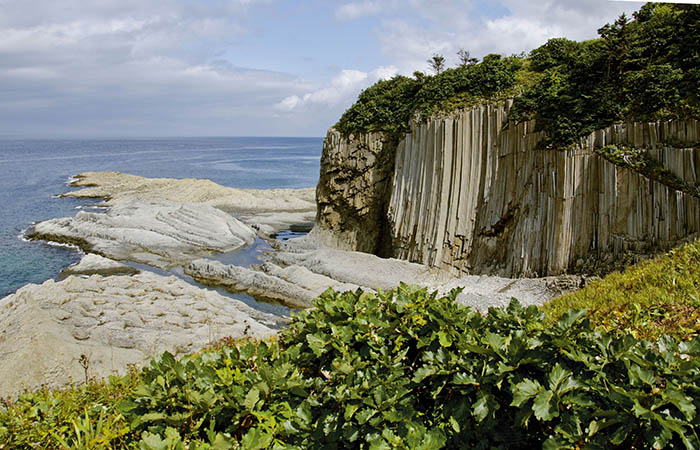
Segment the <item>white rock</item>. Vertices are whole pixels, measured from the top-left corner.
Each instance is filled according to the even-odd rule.
[[[292,224],[314,221],[316,212],[315,195],[315,188],[295,189],[240,189],[221,186],[209,180],[186,179],[147,178],[116,172],[86,172],[78,175],[70,185],[87,188],[65,194],[64,196],[87,198],[107,198],[106,207],[122,203],[159,201],[205,203],[223,211],[234,213],[244,222],[267,235],[287,229]]]
[[[281,318],[254,310],[241,302],[223,296],[213,291],[198,288],[174,277],[163,277],[149,272],[130,276],[93,276],[86,278],[71,276],[60,282],[49,280],[40,285],[30,284],[0,301],[0,397],[17,395],[23,388],[35,388],[44,384],[52,387],[85,380],[84,368],[78,363],[82,354],[89,359],[88,377],[97,378],[125,371],[128,364],[142,364],[151,357],[166,351],[176,354],[194,351],[225,336],[263,338],[276,333],[269,325],[276,325]]]
[[[77,275],[90,275],[94,274],[105,275],[126,275],[135,274],[140,271],[124,264],[115,261],[92,253],[88,253],[77,263],[68,267],[61,272],[62,276]]]
[[[274,299],[295,307],[309,307],[311,300],[330,287],[338,291],[362,289],[367,291],[388,290],[396,287],[402,282],[426,287],[444,294],[455,288],[462,288],[457,298],[458,303],[484,311],[491,307],[507,306],[512,298],[516,297],[525,305],[540,304],[562,293],[562,288],[555,285],[558,278],[524,279],[478,276],[467,276],[457,277],[444,270],[395,259],[385,259],[365,253],[346,251],[325,247],[310,235],[303,238],[293,239],[279,245],[280,249],[275,253],[268,256],[269,261],[259,266],[244,268],[206,259],[195,260],[185,268],[186,273],[200,281],[222,286],[235,291],[244,291],[250,294]]]
[[[118,260],[126,259],[161,266],[185,262],[212,251],[231,251],[254,242],[255,232],[229,214],[203,203],[179,203],[162,200],[154,200],[149,202],[125,200],[114,205],[105,213],[86,212],[82,211],[72,218],[51,219],[35,225],[28,233],[29,237],[79,244],[85,250],[97,252]]]

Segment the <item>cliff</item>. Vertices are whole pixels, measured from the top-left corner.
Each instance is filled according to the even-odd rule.
[[[563,150],[537,148],[544,135],[534,131],[534,122],[508,123],[505,116],[512,103],[483,105],[426,121],[413,121],[411,128],[396,144],[379,132],[344,137],[331,128],[325,141],[319,185],[317,226],[314,233],[326,242],[345,249],[373,252],[451,270],[456,273],[488,274],[512,277],[555,275],[568,272],[604,272],[634,255],[656,253],[700,234],[700,199],[630,168],[614,164],[595,151],[608,144],[646,149],[647,154],[691,186],[699,182],[700,150],[691,146],[700,140],[700,124],[696,120],[619,124],[591,133],[572,148]]]

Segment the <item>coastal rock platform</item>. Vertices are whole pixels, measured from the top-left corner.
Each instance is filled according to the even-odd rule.
[[[129,276],[71,276],[59,282],[49,280],[40,285],[30,284],[0,301],[0,397],[16,395],[24,389],[33,389],[42,385],[57,387],[70,382],[84,382],[88,378],[100,378],[125,371],[129,364],[141,364],[167,350],[175,355],[194,351],[223,337],[245,338],[263,338],[275,333],[276,317],[255,310],[240,302],[212,291],[195,287],[175,277],[166,277],[147,272]],[[87,368],[80,365],[81,357]]]
[[[394,288],[401,282],[423,286],[444,294],[455,288],[462,288],[457,298],[458,303],[483,311],[491,307],[506,307],[514,296],[524,305],[541,304],[547,300],[579,287],[582,277],[572,276],[515,279],[489,276],[455,276],[446,271],[392,258],[381,258],[371,254],[334,249],[320,243],[313,232],[309,235],[277,244],[277,251],[268,255],[266,263],[248,268],[223,264],[217,261],[204,258],[195,260],[185,267],[185,273],[202,283],[220,286],[235,292],[243,291],[255,296],[273,299],[297,308],[311,306],[311,301],[330,287],[339,291],[362,289],[367,291],[388,290]]]
[[[85,172],[76,176],[70,184],[74,187],[83,187],[84,189],[63,194],[63,196],[81,198],[106,198],[104,206],[111,206],[123,203],[163,201],[182,203],[202,203],[234,215],[240,220],[255,229],[262,235],[270,235],[288,228],[292,224],[314,222],[316,213],[315,188],[295,189],[241,189],[222,186],[206,179],[191,179],[148,178],[116,172]]]
[[[158,199],[149,201],[125,200],[116,203],[103,213],[80,211],[74,217],[51,219],[34,225],[27,233],[27,237],[77,245],[85,251],[98,253],[117,260],[130,260],[162,267],[185,262],[212,251],[231,251],[252,243],[256,233],[249,227],[228,214],[204,203],[178,203]]]

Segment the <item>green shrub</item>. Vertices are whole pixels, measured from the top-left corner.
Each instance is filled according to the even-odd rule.
[[[558,148],[572,145],[581,137],[595,130],[622,121],[638,121],[700,117],[700,18],[700,5],[661,4],[648,3],[635,13],[632,22],[624,15],[611,24],[607,24],[598,30],[600,38],[581,43],[558,37],[531,51],[528,57],[488,55],[479,63],[447,69],[435,76],[427,76],[417,71],[415,79],[399,77],[379,82],[362,93],[354,105],[347,110],[336,126],[345,135],[355,132],[386,131],[395,137],[409,130],[409,120],[416,115],[425,117],[507,97],[517,97],[509,116],[514,121],[537,119],[536,129],[547,134],[541,145]]]
[[[116,403],[139,383],[138,378],[133,372],[128,375],[120,377],[111,377],[106,381],[72,386],[59,390],[50,390],[43,388],[35,392],[24,393],[17,401],[3,400],[4,410],[0,407],[0,449],[60,449],[125,448],[132,439],[131,431],[123,416],[116,409]]]
[[[630,21],[623,15],[618,20],[599,29],[600,39],[578,43],[560,38],[552,39],[529,54],[530,70],[540,74],[542,81],[526,88],[522,96],[516,99],[510,116],[512,120],[537,119],[536,127],[548,135],[543,145],[555,147],[566,147],[576,142],[578,138],[594,130],[623,120],[638,121],[700,117],[700,103],[698,83],[700,57],[698,40],[689,36],[697,35],[700,25],[700,5],[668,5],[648,3],[634,14],[634,20]]]
[[[245,343],[177,361],[167,354],[144,371],[143,382],[119,408],[134,428],[150,439],[170,438],[210,445],[217,440],[246,448],[391,448],[420,449],[457,448],[664,448],[696,448],[700,443],[694,431],[699,422],[697,413],[700,340],[679,344],[667,337],[654,344],[628,336],[616,337],[592,330],[584,311],[571,311],[550,327],[537,307],[524,308],[515,301],[506,309],[493,309],[485,316],[454,303],[455,291],[445,297],[403,284],[399,289],[379,294],[328,291],[315,301],[315,308],[297,315],[289,329],[282,331],[279,342]]]
[[[409,121],[416,114],[427,116],[444,109],[448,104],[453,108],[469,106],[479,101],[491,98],[514,87],[516,80],[516,74],[522,66],[522,57],[501,58],[500,55],[488,55],[482,62],[448,69],[434,76],[427,76],[418,72],[415,79],[397,76],[389,80],[382,80],[362,92],[355,103],[343,115],[335,126],[344,136],[356,132],[381,131],[387,132],[395,138],[409,130]]]

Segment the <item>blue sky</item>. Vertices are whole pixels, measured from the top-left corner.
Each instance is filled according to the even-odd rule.
[[[428,69],[426,59],[434,53],[444,54],[449,64],[456,64],[456,51],[463,47],[479,58],[488,53],[512,54],[531,50],[555,36],[578,40],[594,38],[599,27],[625,12],[629,15],[644,3],[600,0],[558,0],[527,2],[520,0],[363,0],[357,1],[285,0],[32,0],[2,0],[0,16],[0,136],[37,137],[218,136],[322,136],[363,89],[382,78]]]

